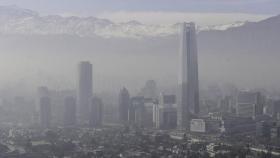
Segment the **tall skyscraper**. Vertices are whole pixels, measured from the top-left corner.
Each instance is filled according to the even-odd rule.
[[[130,104],[130,96],[128,90],[125,88],[124,88],[120,91],[119,98],[119,119],[120,123],[127,123],[129,118],[128,117],[129,110]]]
[[[72,126],[76,124],[76,102],[75,98],[70,96],[71,97],[66,97],[64,101],[64,125],[67,126]]]
[[[41,126],[44,128],[49,128],[51,123],[51,102],[49,97],[43,97],[41,98],[40,99],[40,118]]]
[[[81,122],[82,123],[86,123],[89,118],[89,108],[92,96],[93,96],[92,84],[92,65],[90,62],[86,61],[83,61],[79,63],[78,68],[78,75],[79,73],[78,80],[78,106],[79,108],[78,117]]]
[[[179,87],[178,98],[178,127],[182,129],[189,129],[191,115],[199,113],[199,92],[198,69],[198,64],[197,49],[196,32],[195,23],[183,23],[181,27],[180,55],[178,56],[180,57],[179,64],[180,62],[179,71],[179,78],[178,83]]]

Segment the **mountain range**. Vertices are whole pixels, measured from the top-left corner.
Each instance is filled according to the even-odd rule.
[[[80,17],[74,16],[68,17],[64,17],[57,15],[41,16],[36,12],[31,10],[25,9],[20,8],[16,6],[0,6],[0,33],[4,34],[8,34],[49,35],[56,35],[60,34],[75,35],[82,37],[87,37],[98,36],[108,38],[114,37],[135,38],[147,37],[164,36],[173,35],[177,33],[178,28],[178,24],[162,25],[151,25],[143,24],[139,22],[135,21],[130,21],[123,23],[115,23],[111,21],[106,19],[102,19],[94,17]],[[229,28],[241,26],[247,22],[235,22],[237,23],[230,24],[210,26],[198,27],[199,31],[208,30],[226,30]]]

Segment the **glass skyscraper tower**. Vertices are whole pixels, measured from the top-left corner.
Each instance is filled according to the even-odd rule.
[[[179,66],[178,91],[179,89],[178,96],[178,127],[182,129],[189,129],[190,121],[193,115],[199,114],[199,92],[198,69],[198,63],[197,50],[196,29],[194,23],[183,23],[181,27],[180,34],[181,34],[180,45]]]

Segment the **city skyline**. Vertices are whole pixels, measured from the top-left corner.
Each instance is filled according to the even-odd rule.
[[[278,158],[280,154],[280,75],[279,70],[280,42],[280,0],[103,0],[0,0],[0,157],[11,158],[132,158],[247,158]]]
[[[122,24],[111,23],[106,20],[97,20],[93,18],[66,18],[54,16],[46,17],[39,17],[26,15],[25,9],[5,7],[0,7],[4,16],[0,26],[0,32],[7,36],[0,36],[5,44],[0,46],[0,50],[4,57],[0,59],[0,69],[3,74],[0,80],[1,87],[13,86],[17,84],[28,90],[18,93],[34,93],[34,89],[39,85],[46,85],[51,88],[72,89],[76,86],[76,78],[71,70],[76,68],[76,62],[84,60],[90,60],[95,68],[93,77],[96,82],[96,92],[119,91],[119,88],[125,85],[133,93],[138,93],[138,89],[142,86],[144,81],[151,79],[157,81],[160,87],[167,85],[167,88],[172,87],[178,78],[176,73],[177,66],[178,42],[176,25],[151,26],[134,22]],[[243,22],[230,25],[207,27],[198,32],[199,48],[201,52],[198,57],[200,62],[199,73],[202,82],[201,87],[205,88],[212,84],[235,84],[239,87],[254,88],[265,88],[272,90],[278,86],[279,77],[276,63],[279,54],[277,53],[278,45],[274,42],[278,40],[276,26],[279,19],[275,16],[258,22]],[[14,41],[18,41],[18,46],[14,48]],[[261,29],[263,27],[274,28],[267,30]],[[234,38],[226,38],[228,33]],[[252,33],[258,38],[250,38]],[[247,67],[247,61],[251,61],[251,65]],[[4,20],[7,15],[11,20]],[[17,17],[18,13],[25,16]],[[260,65],[260,61],[267,64]],[[64,58],[68,61],[61,62]],[[238,33],[232,33],[232,29]],[[134,64],[136,62],[146,64]],[[223,43],[221,48],[219,43]],[[19,20],[21,25],[17,24]],[[26,40],[26,36],[30,39]]]

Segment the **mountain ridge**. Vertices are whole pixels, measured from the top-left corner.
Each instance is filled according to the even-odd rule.
[[[0,6],[0,34],[17,34],[30,35],[35,34],[44,35],[63,34],[74,35],[82,37],[98,36],[105,38],[136,38],[164,36],[175,35],[178,31],[178,24],[164,25],[151,25],[143,24],[139,22],[134,20],[126,22],[118,23],[113,22],[107,19],[98,18],[90,16],[91,17],[83,17],[73,16],[65,17],[58,15],[52,15],[42,16],[38,13],[34,11],[26,9],[21,8],[16,6]],[[239,22],[241,21],[231,24],[220,25],[206,26],[202,27],[198,26],[198,31],[226,30],[230,28],[239,27],[249,22]]]

